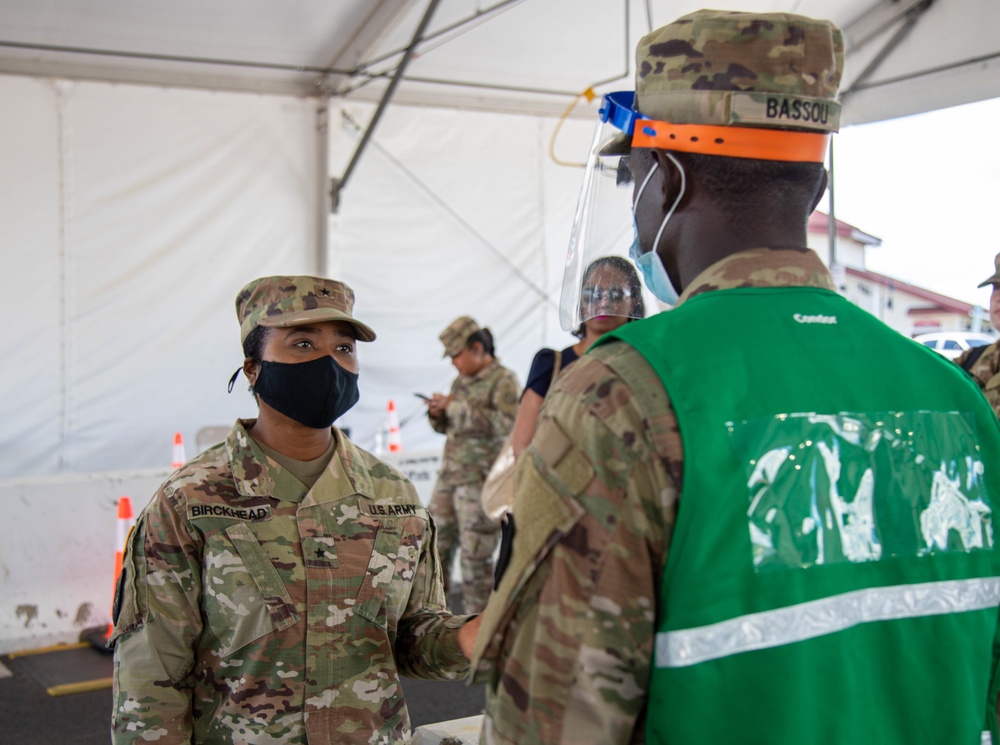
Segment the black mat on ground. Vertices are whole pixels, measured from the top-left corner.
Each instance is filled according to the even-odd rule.
[[[0,678],[0,743],[15,743],[26,745],[52,745],[59,743],[78,745],[108,745],[110,737],[111,688],[73,695],[54,697],[48,695],[44,686],[23,668],[21,664],[27,657],[4,658],[0,660],[12,673],[12,677]]]
[[[468,717],[482,713],[485,701],[485,692],[482,685],[470,686],[463,682],[452,682],[430,681],[402,678],[404,693],[413,728],[428,724]]]
[[[88,645],[81,647],[23,655],[15,655],[10,662],[29,674],[45,689],[52,687],[110,678],[113,674],[113,657]]]

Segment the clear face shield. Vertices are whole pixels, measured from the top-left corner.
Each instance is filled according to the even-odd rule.
[[[560,305],[560,325],[564,330],[573,331],[586,321],[601,316],[641,318],[645,315],[641,280],[629,256],[634,237],[634,220],[632,208],[633,178],[628,166],[628,149],[610,145],[614,137],[630,132],[636,115],[631,106],[633,94],[629,91],[606,95],[592,143],[572,228],[564,273]]]

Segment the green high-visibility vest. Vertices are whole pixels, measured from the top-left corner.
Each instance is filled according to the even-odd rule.
[[[658,599],[655,661],[648,694],[647,739],[648,743],[797,743],[908,745],[927,743],[997,743],[995,716],[1000,558],[992,528],[1000,497],[1000,425],[975,384],[950,362],[900,335],[831,291],[800,287],[721,290],[697,296],[675,309],[609,334],[635,346],[660,376],[677,415],[684,451],[684,470],[676,522]]]

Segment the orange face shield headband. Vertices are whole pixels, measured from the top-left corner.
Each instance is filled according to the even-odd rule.
[[[676,124],[639,118],[634,125],[632,147],[649,148],[741,158],[779,161],[824,163],[830,135],[824,134],[744,127],[692,124]]]

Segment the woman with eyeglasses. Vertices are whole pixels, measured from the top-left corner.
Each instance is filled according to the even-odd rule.
[[[596,309],[600,312],[582,323],[573,333],[580,341],[562,350],[542,349],[534,357],[518,410],[511,438],[515,459],[525,450],[534,435],[540,410],[550,386],[558,374],[587,351],[601,336],[645,315],[640,280],[634,267],[628,260],[617,256],[606,256],[593,261],[585,271],[580,302],[592,312]]]

